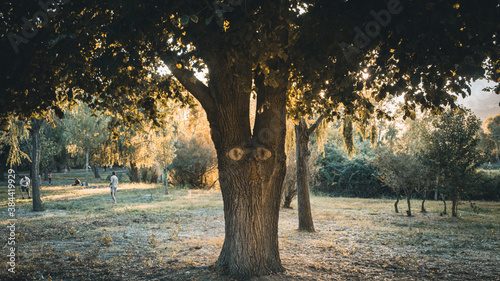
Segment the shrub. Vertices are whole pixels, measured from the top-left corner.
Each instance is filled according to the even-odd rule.
[[[176,155],[172,162],[172,178],[174,183],[185,185],[189,185],[195,188],[211,188],[217,177],[217,165],[216,154],[211,141],[199,134],[188,137],[183,137],[178,140],[175,145],[176,149]]]
[[[474,181],[474,185],[472,189],[473,193],[470,195],[470,199],[477,200],[500,201],[500,170],[480,170],[476,173]]]
[[[375,198],[392,195],[392,191],[387,187],[382,185],[378,179],[376,169],[372,166],[364,158],[346,158],[338,148],[330,146],[325,147],[325,148],[325,157],[321,158],[318,163],[320,167],[317,177],[316,184],[312,189],[316,192],[325,193],[331,196],[370,198]]]

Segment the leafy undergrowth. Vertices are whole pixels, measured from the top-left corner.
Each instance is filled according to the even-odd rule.
[[[108,188],[99,186],[92,188],[61,186],[43,187],[42,192],[46,211],[39,213],[31,212],[31,201],[19,199],[16,203],[16,235],[17,249],[16,274],[7,273],[7,252],[1,256],[0,280],[232,280],[213,268],[224,239],[224,227],[221,192],[174,189],[166,196],[161,185],[129,184],[121,185],[118,194],[118,204],[112,204]],[[415,216],[410,218],[392,212],[393,201],[387,200],[312,197],[312,202],[316,233],[297,233],[297,210],[281,210],[279,232],[282,263],[288,271],[254,280],[499,280],[500,272],[500,203],[476,202],[475,209],[464,203],[459,207],[460,217],[440,216],[441,202],[427,202],[428,213],[423,214],[413,210]],[[2,187],[0,213],[2,229],[6,229],[7,211],[6,188]]]

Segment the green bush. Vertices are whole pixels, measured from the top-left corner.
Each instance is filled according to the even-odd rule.
[[[382,185],[378,179],[376,169],[369,164],[364,158],[348,158],[336,147],[327,146],[325,149],[325,157],[319,159],[320,168],[316,180],[316,184],[313,188],[314,192],[325,193],[331,196],[370,198],[376,198],[388,196],[393,196],[393,192],[387,187]]]
[[[175,144],[176,150],[176,155],[172,162],[172,179],[174,184],[189,185],[195,188],[211,188],[217,177],[217,163],[216,154],[211,141],[201,135],[197,134],[190,137],[184,137],[179,139]]]
[[[480,170],[476,173],[474,181],[474,186],[472,186],[472,194],[470,195],[471,199],[476,200],[500,201],[500,170]]]

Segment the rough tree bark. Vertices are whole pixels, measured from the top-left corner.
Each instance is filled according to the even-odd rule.
[[[320,116],[313,125],[309,129],[304,118],[301,118],[299,122],[295,127],[296,145],[296,160],[297,166],[296,175],[297,193],[298,203],[299,231],[315,232],[312,216],[310,202],[309,172],[307,164],[310,153],[308,146],[310,136],[322,121],[324,117]]]
[[[224,93],[221,101],[217,103],[218,110],[211,112],[208,116],[212,132],[212,137],[217,151],[220,183],[224,202],[225,232],[225,240],[217,264],[221,268],[233,276],[241,277],[265,275],[284,270],[280,260],[277,234],[279,213],[286,161],[284,145],[285,138],[286,98],[286,87],[274,88],[264,85],[262,79],[256,79],[260,91],[257,97],[257,107],[263,109],[257,113],[253,133],[250,133],[249,104],[250,92],[240,93],[246,97],[240,100],[234,99],[234,94]],[[228,158],[228,153],[234,148],[239,148],[243,152],[239,161]],[[262,148],[270,151],[272,157],[263,161],[261,155]],[[221,90],[216,83],[214,90]],[[214,75],[221,75],[216,71],[212,71]]]
[[[31,127],[29,130],[31,135],[32,143],[32,151],[31,174],[33,175],[31,181],[33,207],[33,211],[37,212],[44,210],[42,204],[40,193],[40,168],[39,170],[40,162],[40,130],[44,120],[34,118],[31,123]]]

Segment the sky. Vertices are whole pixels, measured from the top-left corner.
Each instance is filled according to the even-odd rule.
[[[458,103],[461,104],[470,109],[483,121],[490,116],[495,115],[500,113],[500,95],[497,95],[492,92],[486,92],[482,90],[486,87],[491,87],[494,83],[489,83],[485,80],[478,80],[472,84],[472,95],[464,99],[459,97],[458,99]]]

